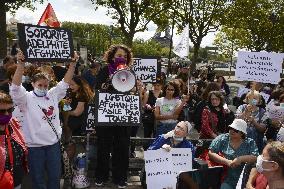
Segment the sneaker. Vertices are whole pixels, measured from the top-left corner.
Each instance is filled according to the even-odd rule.
[[[127,182],[126,182],[122,181],[124,182],[119,182],[118,187],[120,189],[126,188],[127,186]]]
[[[88,179],[85,175],[75,175],[73,178],[73,185],[76,189],[80,189],[89,187],[90,185],[90,183]]]
[[[103,186],[103,182],[99,180],[95,182],[95,185],[98,186]]]

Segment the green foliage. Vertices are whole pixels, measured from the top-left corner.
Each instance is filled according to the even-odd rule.
[[[140,32],[146,31],[149,23],[154,19],[157,23],[157,18],[166,13],[174,0],[139,0],[141,1],[133,0],[91,0],[91,2],[97,6],[102,6],[108,8],[108,15],[113,19],[117,21],[116,26],[121,30],[124,37],[124,43],[129,46],[132,47],[133,40],[135,33]]]
[[[122,36],[120,30],[116,28],[109,26],[98,24],[79,23],[67,22],[63,22],[62,24],[62,28],[66,28],[70,29],[73,33],[73,38],[78,47],[83,46],[87,47],[87,48],[93,55],[97,55],[99,56],[103,54],[105,50],[109,49],[108,48],[111,44],[120,43],[122,42]]]
[[[21,7],[25,7],[31,10],[35,10],[34,4],[37,2],[42,3],[46,0],[4,0],[6,3],[5,2],[6,12],[16,13],[14,12],[19,9]]]
[[[163,47],[158,43],[153,40],[149,40],[145,41],[140,39],[138,40],[134,40],[132,50],[135,58],[136,57],[150,56],[154,56],[167,57],[169,53],[169,51],[170,49],[167,47]]]
[[[259,51],[264,50],[268,51],[283,52],[284,50],[284,8],[284,0],[238,0],[228,8],[227,12],[224,14],[222,23],[225,29],[223,31],[227,38],[235,39],[240,47],[245,48],[252,51]]]

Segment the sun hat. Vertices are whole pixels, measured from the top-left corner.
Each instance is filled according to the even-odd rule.
[[[241,133],[247,134],[247,123],[242,119],[235,119],[231,125],[228,126],[230,127],[237,130],[243,132]]]

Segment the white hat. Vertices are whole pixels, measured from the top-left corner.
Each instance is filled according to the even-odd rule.
[[[188,121],[181,121],[179,122],[184,123],[187,128],[187,133],[190,134],[191,130],[193,127]]]
[[[231,125],[228,126],[230,127],[242,132],[242,133],[247,134],[247,124],[244,120],[240,119],[235,119]]]

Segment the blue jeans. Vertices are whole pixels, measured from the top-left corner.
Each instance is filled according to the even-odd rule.
[[[32,181],[33,189],[60,189],[61,167],[61,156],[60,143],[58,142],[52,145],[39,147],[29,147],[28,150],[28,158],[29,170],[30,170],[29,174],[31,175]],[[45,171],[47,174],[47,184],[46,186],[45,179]]]
[[[177,123],[163,123],[159,122],[157,125],[156,137],[157,137],[162,134],[165,134],[170,131],[174,129]]]

